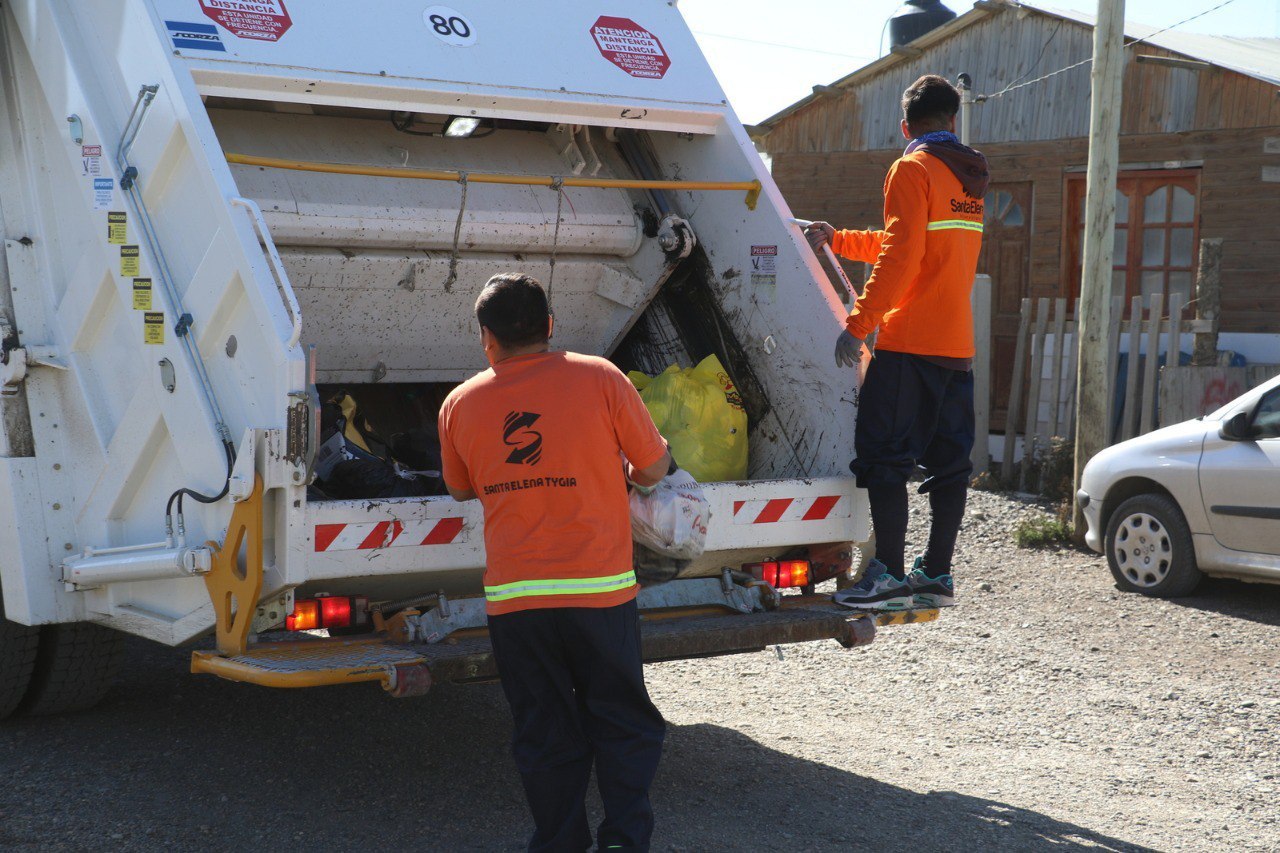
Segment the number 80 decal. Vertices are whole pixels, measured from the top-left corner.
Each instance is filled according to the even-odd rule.
[[[475,30],[470,21],[458,11],[446,6],[433,6],[426,9],[423,14],[424,23],[437,38],[449,44],[457,46],[473,46],[476,41]]]

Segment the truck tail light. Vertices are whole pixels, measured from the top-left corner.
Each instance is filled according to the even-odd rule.
[[[290,631],[298,631],[313,630],[320,627],[320,613],[319,600],[315,599],[295,600],[294,612],[286,616],[286,629]]]
[[[318,629],[350,628],[365,625],[369,622],[368,599],[364,596],[321,596],[316,598],[295,600],[294,612],[286,616],[286,629],[290,631],[302,631]]]
[[[803,587],[810,583],[810,565],[808,560],[794,560],[768,561],[744,564],[743,571],[777,588]]]
[[[351,599],[344,597],[327,597],[320,599],[321,623],[327,627],[350,627],[352,612]]]
[[[807,560],[786,560],[779,563],[777,587],[802,587],[808,585],[809,581],[810,567]]]

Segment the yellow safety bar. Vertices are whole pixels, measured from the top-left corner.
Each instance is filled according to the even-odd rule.
[[[571,187],[667,190],[746,191],[745,203],[750,211],[755,209],[763,186],[758,180],[731,182],[626,179],[542,176],[490,173],[476,173],[448,170],[428,170],[349,164],[326,163],[226,153],[227,163],[251,166],[326,173],[443,181],[460,181],[465,176],[466,182],[551,187],[559,186]]]
[[[390,691],[396,678],[392,671],[423,665],[423,656],[406,648],[389,645],[383,636],[362,639],[352,638],[286,641],[257,644],[230,658],[214,651],[195,651],[192,655],[191,672],[216,675],[228,680],[275,688],[304,688],[377,681]]]
[[[195,651],[192,655],[191,672],[196,673],[212,674],[231,681],[249,683],[272,688],[308,688],[375,681],[379,681],[386,685],[390,677],[387,667],[340,667],[312,670],[277,670],[229,659],[213,652]]]

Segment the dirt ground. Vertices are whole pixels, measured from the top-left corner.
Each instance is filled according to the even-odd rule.
[[[1280,839],[1280,588],[1211,581],[1194,597],[1170,603],[1117,592],[1101,558],[1073,551],[1019,551],[1010,544],[1018,518],[1042,510],[1008,497],[977,493],[971,503],[957,566],[960,603],[935,624],[883,629],[874,646],[848,652],[829,642],[727,658],[654,665],[648,670],[653,698],[671,722],[666,752],[654,793],[658,824],[654,850],[1277,850]],[[507,746],[510,718],[497,686],[443,686],[423,699],[392,701],[370,686],[283,693],[187,674],[187,653],[138,642],[121,682],[100,708],[82,715],[13,721],[0,726],[0,850],[315,849],[521,850],[530,826]]]

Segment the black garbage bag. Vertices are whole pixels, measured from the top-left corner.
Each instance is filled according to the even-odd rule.
[[[640,587],[648,587],[676,579],[694,561],[671,557],[652,550],[640,543],[633,542],[633,569]]]
[[[324,491],[336,499],[352,500],[357,499],[430,496],[437,493],[435,483],[427,478],[408,473],[398,473],[396,467],[381,459],[356,457],[338,462],[324,481]]]
[[[323,404],[321,415],[321,447],[316,460],[317,486],[328,498],[345,500],[443,495],[445,491],[440,474],[439,443],[435,441],[434,465],[418,465],[404,462],[395,456],[392,447],[397,441],[419,461],[431,462],[432,434],[430,430],[412,431],[398,435],[389,443],[373,431],[351,395],[342,390]]]
[[[416,429],[393,435],[390,444],[390,455],[409,469],[418,473],[433,474],[438,477],[442,465],[440,444],[437,431],[434,427]]]

